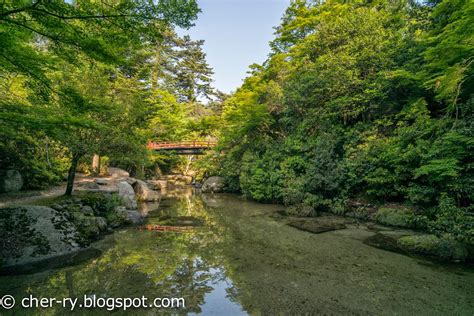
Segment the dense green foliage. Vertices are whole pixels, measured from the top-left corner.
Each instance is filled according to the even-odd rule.
[[[474,179],[473,165],[474,141],[473,115],[474,105],[474,28],[474,2],[467,0],[447,0],[424,4],[408,1],[323,1],[298,0],[292,2],[276,31],[276,39],[271,43],[272,52],[265,64],[252,66],[252,72],[235,94],[225,101],[221,145],[220,173],[227,178],[229,190],[241,192],[252,199],[286,203],[291,211],[307,216],[321,211],[342,210],[351,198],[361,198],[372,201],[405,203],[415,207],[423,225],[435,233],[450,232],[472,240],[474,233],[473,221]]]
[[[68,169],[69,194],[76,169],[82,164],[89,165],[93,153],[105,157],[111,165],[127,169],[137,176],[154,175],[156,165],[165,171],[180,169],[186,173],[194,161],[169,154],[153,154],[145,148],[148,139],[173,140],[220,138],[219,148],[194,164],[197,179],[218,173],[226,178],[228,189],[258,201],[285,203],[290,213],[309,216],[324,210],[344,214],[354,199],[377,204],[390,203],[398,207],[380,209],[375,220],[400,226],[422,228],[440,236],[447,233],[462,241],[473,241],[474,153],[474,3],[469,0],[445,0],[422,3],[407,0],[389,1],[295,0],[291,2],[271,44],[271,53],[264,65],[252,65],[250,75],[233,95],[228,96],[212,89],[212,70],[207,63],[201,41],[176,35],[175,27],[190,27],[199,10],[194,0],[114,1],[106,5],[95,1],[23,1],[3,1],[0,5],[0,161],[2,168],[18,168],[26,179],[27,187],[34,188],[60,180]]]
[[[2,169],[14,168],[20,170],[26,181],[26,188],[36,188],[62,180],[69,168],[67,193],[71,192],[76,168],[90,165],[92,154],[105,155],[110,164],[127,169],[135,175],[143,175],[156,164],[172,165],[180,161],[168,155],[152,155],[146,148],[147,140],[155,138],[165,140],[207,135],[211,114],[197,100],[215,93],[210,85],[212,72],[206,62],[201,41],[193,41],[189,37],[179,38],[173,27],[189,28],[199,11],[195,0],[123,1],[101,2],[93,1],[58,1],[24,0],[20,1],[3,1],[0,5],[0,163]]]

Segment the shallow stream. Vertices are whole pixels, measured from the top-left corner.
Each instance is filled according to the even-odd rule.
[[[81,297],[94,294],[98,297],[184,297],[186,307],[170,310],[158,309],[130,309],[127,314],[153,315],[163,313],[229,315],[250,314],[254,315],[299,314],[329,314],[470,315],[474,315],[474,271],[467,267],[440,264],[378,249],[364,244],[362,240],[374,234],[363,226],[353,225],[349,228],[320,234],[312,234],[288,226],[276,215],[282,206],[257,204],[232,195],[195,195],[190,192],[185,192],[172,196],[165,196],[160,204],[145,204],[143,210],[148,212],[147,225],[176,223],[175,218],[187,225],[191,222],[197,226],[178,232],[147,230],[130,227],[107,236],[94,246],[103,252],[100,256],[77,265],[27,275],[0,277],[0,293],[9,293],[18,300],[29,295],[37,297]],[[72,313],[58,306],[48,309],[25,310],[14,308],[13,314],[63,315]],[[85,314],[91,310],[77,309],[75,314]],[[104,314],[104,309],[93,312]],[[116,315],[125,313],[117,310]]]

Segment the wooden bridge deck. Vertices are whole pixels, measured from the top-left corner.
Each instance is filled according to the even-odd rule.
[[[218,142],[206,141],[164,141],[160,142],[150,141],[147,146],[149,150],[174,150],[178,151],[189,150],[203,150],[211,148],[216,146]]]

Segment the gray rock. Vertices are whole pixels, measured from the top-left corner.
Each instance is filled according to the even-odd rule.
[[[138,224],[142,223],[143,219],[142,215],[137,211],[131,210],[129,210],[117,209],[117,212],[120,217],[127,222],[133,224]]]
[[[94,214],[93,208],[91,207],[86,205],[81,208],[81,210],[84,215],[93,216]]]
[[[95,217],[96,225],[99,229],[101,231],[103,231],[107,229],[107,222],[105,218],[101,217]]]
[[[109,181],[105,179],[100,178],[96,178],[94,181],[96,184],[100,186],[101,185],[108,185]]]
[[[78,235],[76,229],[70,222],[66,220],[63,214],[51,208],[43,206],[18,206],[9,208],[0,209],[0,259],[4,267],[34,263],[40,261],[71,253],[79,250],[80,248],[76,242]]]
[[[203,183],[202,190],[203,193],[216,193],[223,192],[225,185],[225,179],[222,177],[215,176],[209,178]]]
[[[116,212],[119,213],[126,211],[126,207],[124,206],[117,206],[115,209]]]
[[[136,184],[137,180],[137,179],[129,177],[128,177],[124,180],[127,182],[131,185],[134,186]]]
[[[129,183],[125,181],[122,181],[118,183],[118,193],[127,209],[137,209],[138,206],[136,201],[135,192],[133,188]]]
[[[9,169],[11,170],[0,170],[0,192],[15,192],[20,191],[24,184],[23,179],[19,171],[17,170]]]
[[[139,212],[137,211],[127,210],[127,216],[129,221],[133,224],[138,224],[143,222],[143,218]]]
[[[136,180],[136,182],[134,186],[134,190],[137,198],[140,201],[144,201],[148,202],[155,201],[159,201],[161,198],[161,194],[159,191],[155,191],[149,188],[147,184],[143,181],[139,180]]]

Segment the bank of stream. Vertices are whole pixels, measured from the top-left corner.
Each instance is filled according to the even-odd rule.
[[[161,203],[142,205],[148,214],[145,225],[151,230],[130,227],[116,231],[93,245],[102,252],[99,256],[72,266],[32,274],[0,277],[0,292],[12,295],[18,300],[29,295],[40,297],[81,297],[94,294],[98,297],[184,297],[186,307],[173,310],[159,310],[165,313],[191,314],[198,313],[226,315],[249,314],[301,314],[305,313],[346,314],[445,314],[470,315],[474,314],[474,270],[468,266],[446,265],[383,250],[367,245],[363,241],[376,233],[364,225],[354,224],[338,230],[314,234],[288,226],[284,220],[278,216],[281,206],[259,204],[247,201],[237,196],[224,194],[197,195],[190,191],[183,191],[178,194],[164,195]],[[183,231],[161,231],[152,229],[176,224],[187,225]],[[71,314],[67,310],[55,306],[48,314]],[[151,309],[135,309],[132,314],[149,314]],[[23,310],[16,308],[9,312],[20,314]],[[77,309],[76,314],[83,314],[85,310]],[[44,310],[37,309],[36,314],[44,314]],[[102,315],[103,309],[94,311]]]

